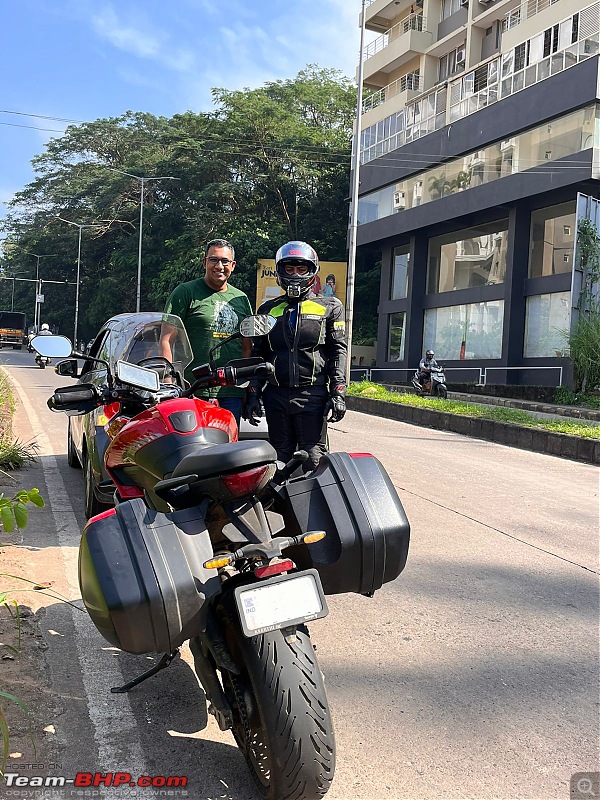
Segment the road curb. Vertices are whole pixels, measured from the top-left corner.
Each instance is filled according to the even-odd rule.
[[[492,420],[452,414],[445,412],[374,399],[347,395],[347,409],[411,424],[448,431],[509,446],[596,465],[600,465],[600,440],[574,436]]]

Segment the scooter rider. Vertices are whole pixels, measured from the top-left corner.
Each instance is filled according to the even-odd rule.
[[[434,358],[434,350],[429,349],[419,363],[419,380],[422,386],[430,379],[431,372],[440,369],[438,364]]]
[[[50,335],[52,335],[52,331],[51,333],[48,323],[45,323],[41,325],[41,329],[39,335],[45,336]]]
[[[339,422],[345,413],[347,343],[343,307],[338,297],[315,295],[312,291],[319,269],[318,255],[306,242],[290,241],[278,249],[275,260],[278,284],[286,294],[261,304],[258,314],[269,314],[277,320],[269,335],[254,341],[253,354],[262,357],[274,365],[275,372],[266,386],[253,385],[248,390],[244,417],[253,424],[258,424],[261,397],[264,404],[270,440],[281,460],[287,463],[298,448],[310,453],[304,469],[314,469],[327,449],[327,422]]]

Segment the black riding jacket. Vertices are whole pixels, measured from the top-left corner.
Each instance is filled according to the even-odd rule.
[[[274,365],[275,373],[269,380],[275,386],[290,387],[325,386],[329,392],[342,391],[346,383],[347,348],[344,309],[340,300],[334,297],[324,297],[310,293],[299,301],[291,300],[285,295],[263,303],[258,310],[258,314],[269,314],[278,321],[268,335],[254,340],[253,354],[262,357]]]

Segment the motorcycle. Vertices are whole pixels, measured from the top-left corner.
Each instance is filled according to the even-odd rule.
[[[35,361],[41,369],[45,369],[46,366],[51,364],[51,358],[41,355],[38,352],[35,357]]]
[[[52,410],[82,415],[101,405],[113,407],[106,429],[110,441],[103,460],[115,487],[115,507],[89,520],[84,529],[79,552],[79,579],[83,602],[98,631],[114,646],[131,653],[164,653],[152,668],[112,692],[127,692],[171,663],[187,640],[209,709],[222,730],[231,729],[261,795],[269,800],[322,798],[329,789],[335,770],[335,738],[326,692],[306,623],[327,616],[326,594],[353,591],[368,595],[398,576],[406,563],[410,527],[392,483],[379,462],[367,454],[330,453],[312,474],[290,477],[309,456],[300,450],[287,465],[279,461],[267,440],[237,441],[237,427],[231,413],[193,395],[199,387],[243,384],[268,377],[273,367],[259,358],[237,359],[220,368],[214,364],[214,347],[208,363],[192,369],[196,381],[189,387],[160,347],[137,364],[120,361],[113,365],[98,358],[108,373],[105,387],[83,384],[57,389],[47,403]],[[77,377],[77,356],[66,337],[53,336],[34,344],[52,357],[76,357],[56,365],[57,373]],[[185,368],[193,356],[181,319],[169,315],[166,328],[177,363]],[[256,316],[243,319],[239,332],[221,341],[220,347],[235,338],[266,335],[275,322],[270,316]]]
[[[422,384],[420,378],[420,372],[418,368],[414,374],[411,382],[417,393],[421,396],[427,396],[436,397],[444,399],[447,398],[447,389],[444,371],[444,365],[437,367],[433,367],[429,373],[428,377]]]

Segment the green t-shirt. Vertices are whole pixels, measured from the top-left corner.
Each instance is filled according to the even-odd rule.
[[[241,320],[253,312],[246,294],[229,284],[226,291],[215,291],[208,286],[203,278],[180,284],[173,292],[165,305],[165,312],[179,316],[183,322],[191,344],[194,356],[193,362],[185,371],[185,378],[193,383],[191,368],[208,362],[210,349],[225,338],[238,330]],[[219,366],[226,364],[229,360],[242,357],[242,345],[241,338],[228,343],[215,353],[215,363]],[[244,390],[236,387],[202,388],[201,396],[219,397],[243,395]]]

